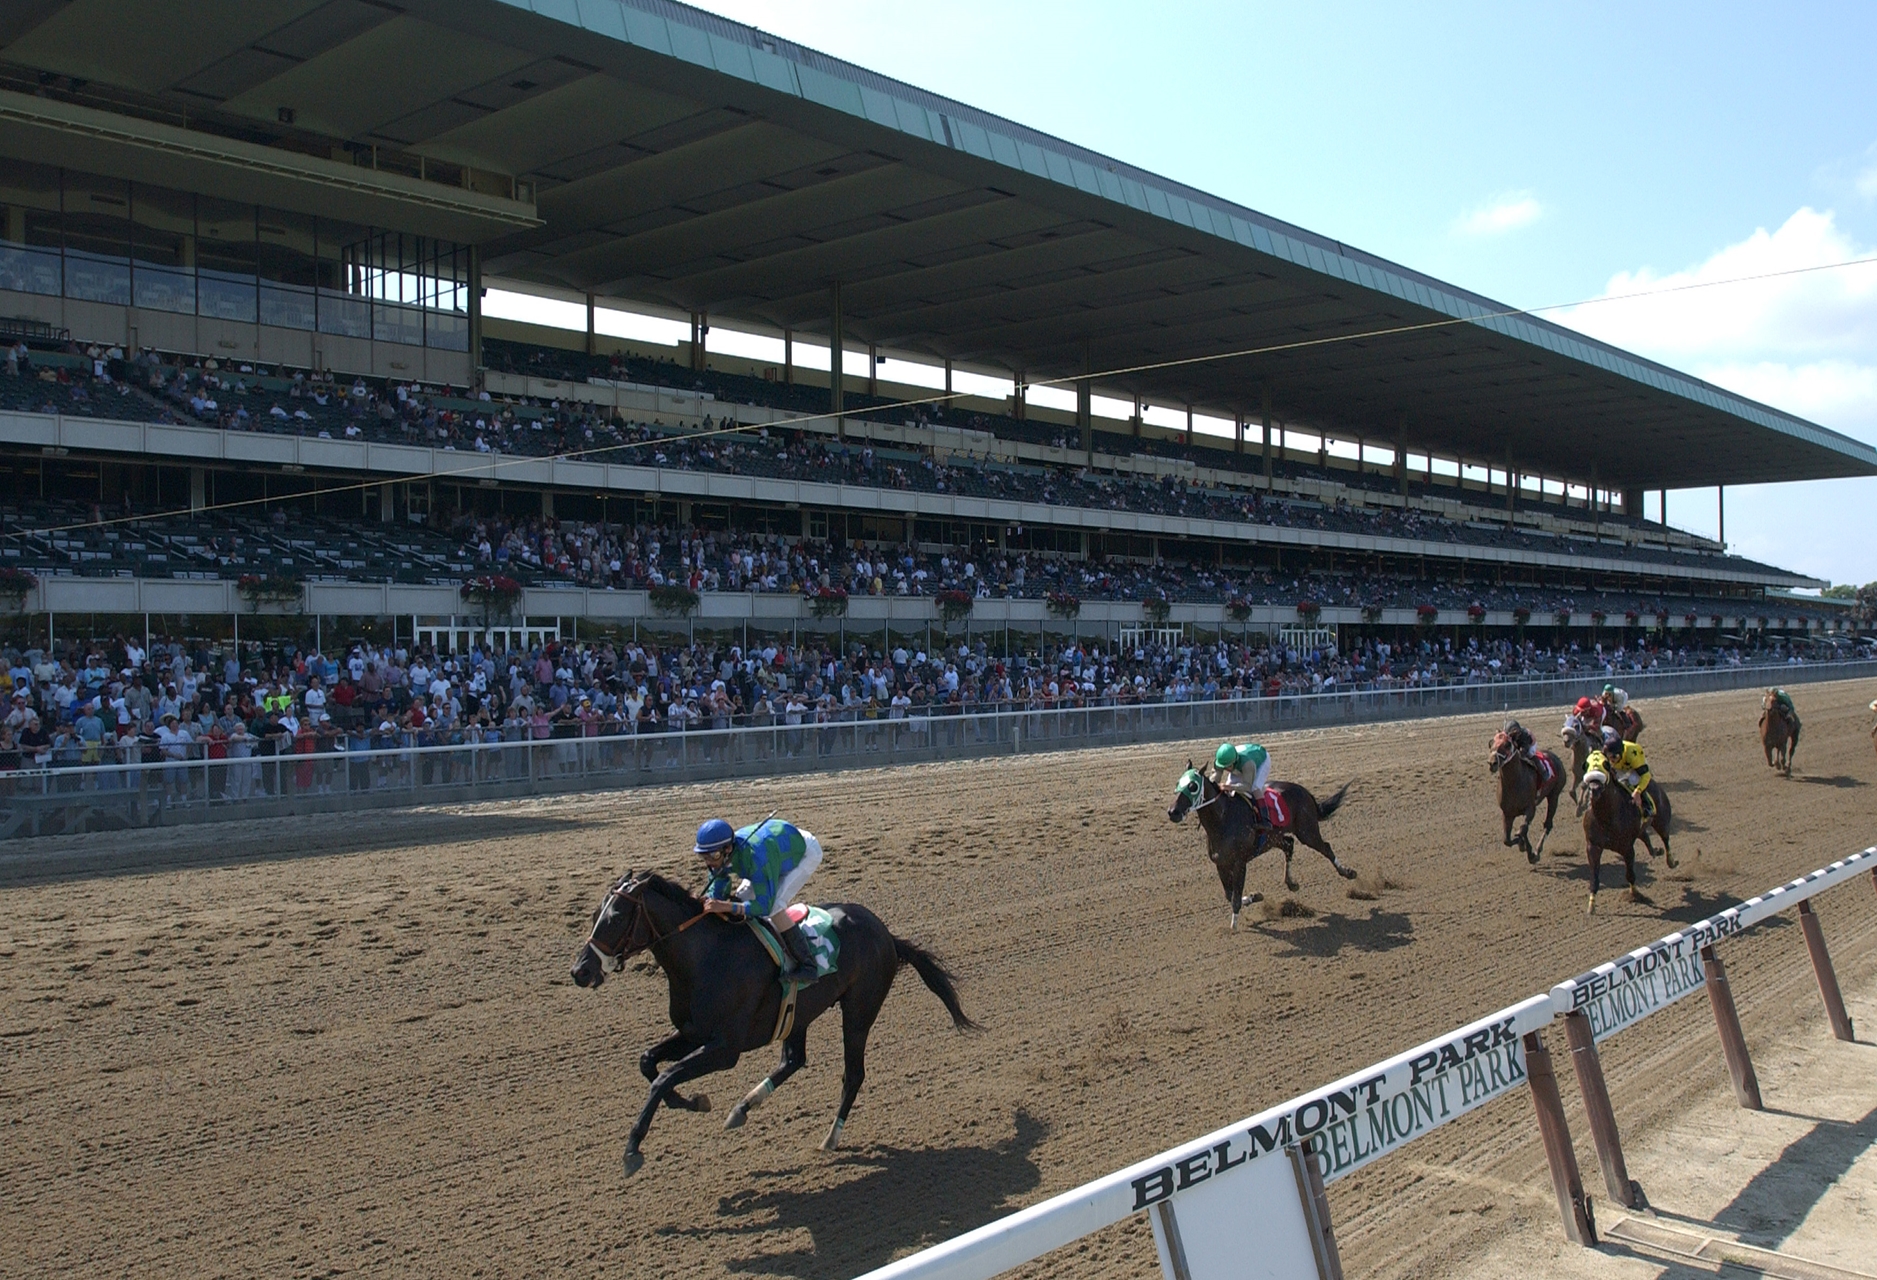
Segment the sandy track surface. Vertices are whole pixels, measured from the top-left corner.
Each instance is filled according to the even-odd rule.
[[[1,1274],[324,1275],[395,1270],[471,1275],[848,1276],[1231,1121],[1529,993],[1877,838],[1877,762],[1866,734],[1875,681],[1804,687],[1805,740],[1790,782],[1761,763],[1751,691],[1653,702],[1645,744],[1675,799],[1680,872],[1645,866],[1646,903],[1625,903],[1608,863],[1598,917],[1587,922],[1581,834],[1566,810],[1538,869],[1503,847],[1484,751],[1495,721],[1480,717],[1300,732],[1271,739],[1278,775],[1351,797],[1325,833],[1364,877],[1347,887],[1315,853],[1298,852],[1300,914],[1267,919],[1252,907],[1233,936],[1195,824],[1169,825],[1163,811],[1189,750],[1164,745],[660,791],[46,841],[0,851]],[[636,1179],[618,1174],[625,1132],[644,1095],[636,1054],[668,1031],[663,978],[630,968],[596,993],[573,988],[567,968],[609,877],[648,865],[695,879],[687,844],[698,819],[720,806],[744,822],[775,808],[820,835],[829,853],[810,896],[861,901],[954,966],[981,1036],[959,1036],[910,970],[902,974],[873,1034],[868,1079],[839,1153],[815,1150],[839,1097],[839,1044],[832,1018],[810,1031],[809,1065],[736,1134],[721,1130],[722,1110],[774,1065],[767,1051],[706,1082],[717,1115],[661,1114]],[[1458,1121],[1331,1190],[1351,1274],[1434,1276],[1513,1220],[1555,1210],[1521,1094]],[[1607,1063],[1623,1124],[1645,1126],[1721,1069],[1694,998],[1615,1043]],[[1749,1034],[1815,1010],[1796,927],[1773,926],[1728,951]],[[1143,1220],[1132,1220],[1031,1272],[1145,1278],[1157,1271]],[[1820,905],[1841,970],[1877,965],[1877,905],[1848,887]],[[1247,886],[1283,900],[1279,862],[1254,863]],[[1559,716],[1530,716],[1549,738]]]

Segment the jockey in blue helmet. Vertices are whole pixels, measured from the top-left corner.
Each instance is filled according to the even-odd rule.
[[[813,982],[818,974],[815,958],[787,910],[823,857],[819,841],[811,834],[774,817],[734,832],[725,820],[712,818],[698,828],[694,849],[712,875],[703,897],[705,911],[744,921],[753,915],[766,917],[793,964],[779,976],[786,983]]]

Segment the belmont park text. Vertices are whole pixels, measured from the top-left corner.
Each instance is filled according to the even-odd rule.
[[[1250,1123],[1240,1148],[1230,1139],[1131,1180],[1136,1212],[1269,1152],[1301,1142],[1326,1181],[1341,1176],[1455,1116],[1466,1112],[1526,1080],[1523,1050],[1511,1016],[1395,1063],[1381,1073],[1307,1098],[1272,1121]]]

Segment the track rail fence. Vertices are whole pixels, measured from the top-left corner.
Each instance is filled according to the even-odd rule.
[[[1742,1107],[1761,1108],[1759,1090],[1717,946],[1781,912],[1796,909],[1834,1036],[1848,1040],[1853,1034],[1812,901],[1816,895],[1867,873],[1877,887],[1877,847],[1869,848],[1793,880],[1553,987],[1323,1087],[866,1274],[861,1280],[986,1280],[1138,1213],[1149,1213],[1167,1280],[1216,1280],[1238,1273],[1255,1242],[1244,1229],[1245,1203],[1220,1228],[1232,1235],[1240,1266],[1209,1270],[1196,1264],[1172,1214],[1184,1197],[1215,1197],[1230,1181],[1252,1190],[1251,1171],[1287,1154],[1309,1166],[1308,1184],[1321,1188],[1467,1112],[1523,1087],[1529,1092],[1566,1236],[1587,1247],[1598,1241],[1592,1203],[1584,1191],[1544,1032],[1562,1022],[1609,1195],[1631,1209],[1640,1204],[1640,1189],[1628,1176],[1595,1044],[1702,987],[1711,998],[1721,1050]],[[1305,1217],[1319,1277],[1340,1280],[1342,1272],[1324,1203]]]
[[[850,712],[824,722],[650,733],[599,733],[471,744],[422,745],[408,733],[359,733],[345,751],[207,760],[200,742],[169,759],[31,768],[0,774],[0,839],[248,817],[472,801],[585,790],[752,777],[1215,736],[1236,737],[1295,728],[1563,705],[1602,677],[1580,674],[1544,680],[1343,690],[1217,701],[1122,704],[1014,710],[966,707],[956,713],[894,719],[859,719]],[[1704,668],[1623,676],[1622,681],[1635,697],[1654,698],[1679,694],[1877,676],[1877,661]]]

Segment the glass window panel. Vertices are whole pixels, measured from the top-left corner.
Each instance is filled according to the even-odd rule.
[[[309,287],[318,285],[315,219],[311,216],[262,208],[258,220],[258,274],[262,280]]]
[[[426,343],[435,349],[465,352],[469,349],[469,328],[467,316],[458,312],[433,310],[425,313]]]
[[[418,307],[379,302],[373,308],[373,340],[380,342],[389,342],[417,346],[423,345],[424,339],[423,313]]]
[[[263,324],[310,331],[316,327],[317,310],[314,289],[305,287],[276,283],[263,279],[260,284],[260,320]]]
[[[322,288],[318,292],[318,331],[328,334],[367,339],[371,338],[371,303],[362,297]]]
[[[245,323],[256,323],[258,309],[255,273],[257,255],[255,206],[200,196],[197,206],[198,313],[205,316]]]
[[[66,248],[65,294],[74,299],[124,305],[131,302],[129,262],[130,240],[130,194],[128,182],[66,172],[64,176],[62,230]]]
[[[141,308],[189,314],[196,312],[195,255],[195,204],[194,195],[135,183],[132,192],[132,262],[135,305]]]
[[[31,293],[56,295],[61,291],[60,232],[60,188],[58,171],[54,167],[11,162],[0,166],[0,289]]]

